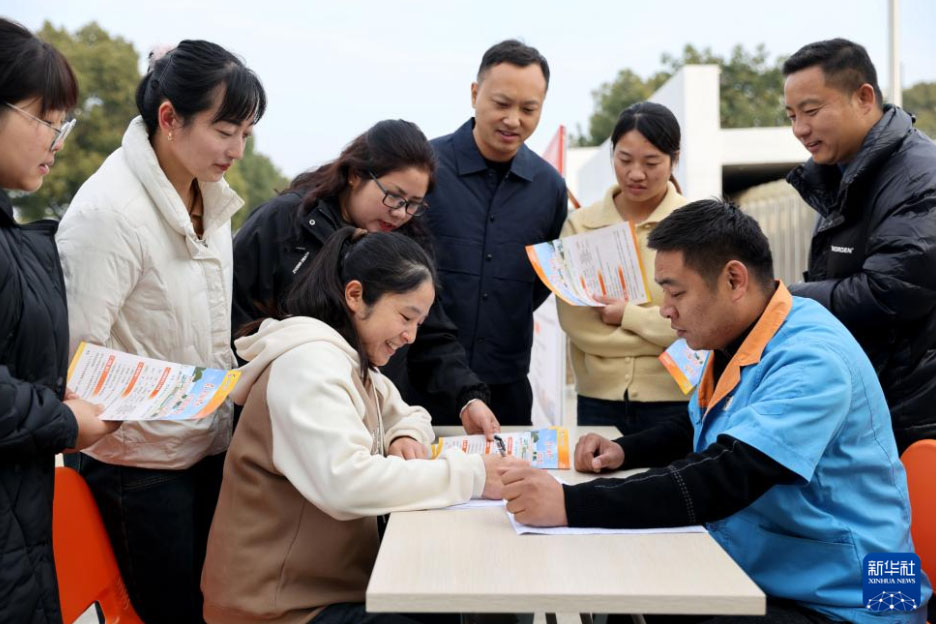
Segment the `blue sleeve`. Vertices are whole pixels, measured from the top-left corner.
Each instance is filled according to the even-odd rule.
[[[737,411],[731,413],[727,428],[720,432],[752,446],[808,482],[829,444],[845,421],[852,403],[852,379],[848,368],[841,357],[825,344],[795,345],[768,352],[752,372],[759,376],[753,380],[754,389],[745,405],[737,407]]]

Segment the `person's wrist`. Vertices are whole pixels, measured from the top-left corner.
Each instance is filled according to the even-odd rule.
[[[460,407],[458,413],[460,416],[463,412],[473,400],[479,400],[485,403],[489,403],[490,399],[490,392],[486,385],[482,383],[464,387],[458,394],[456,398],[455,404]]]
[[[472,403],[482,400],[478,397],[475,397],[468,400],[462,407],[459,411],[459,418],[464,418],[466,412]]]

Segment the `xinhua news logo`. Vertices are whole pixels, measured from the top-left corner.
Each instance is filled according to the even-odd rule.
[[[913,553],[871,553],[864,558],[863,583],[863,596],[865,607],[872,612],[884,614],[897,611],[908,612],[916,609],[920,606],[922,583],[919,557]]]

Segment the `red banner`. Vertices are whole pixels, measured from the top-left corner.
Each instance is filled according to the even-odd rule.
[[[556,133],[550,141],[542,155],[543,159],[548,162],[556,168],[560,175],[565,176],[566,156],[566,130],[564,125],[560,125]]]
[[[555,167],[561,176],[565,177],[566,173],[566,160],[567,144],[566,129],[564,125],[560,125],[557,131],[542,154],[542,158]],[[580,204],[569,189],[568,191],[568,197],[574,209],[580,208]]]

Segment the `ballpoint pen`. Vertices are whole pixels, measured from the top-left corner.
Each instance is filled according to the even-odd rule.
[[[507,453],[505,444],[502,438],[499,434],[494,434],[493,436],[498,452],[502,457],[506,457]]]

